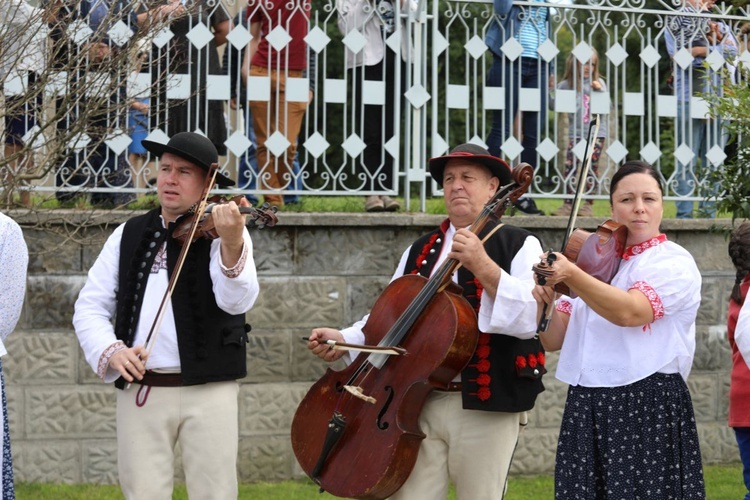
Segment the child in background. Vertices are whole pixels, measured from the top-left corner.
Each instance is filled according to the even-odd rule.
[[[740,457],[743,465],[743,477],[747,492],[743,500],[750,500],[750,369],[747,361],[738,347],[737,339],[741,333],[742,325],[738,325],[741,309],[743,317],[750,311],[744,311],[750,306],[750,302],[746,301],[747,292],[750,287],[750,222],[744,221],[732,234],[728,247],[728,252],[736,270],[736,277],[728,307],[727,330],[728,340],[732,350],[732,366],[729,396],[729,410],[728,425],[733,428],[738,445]]]
[[[569,127],[568,128],[569,142],[566,155],[564,177],[567,194],[574,194],[577,186],[574,186],[571,177],[575,172],[577,160],[573,151],[577,143],[588,138],[589,123],[591,119],[591,98],[592,92],[607,92],[605,82],[599,77],[598,62],[598,53],[593,49],[593,53],[589,61],[583,64],[577,61],[576,57],[572,54],[567,59],[565,75],[557,87],[558,90],[576,90],[576,112],[568,114]],[[604,118],[600,123],[597,136],[593,143],[588,146],[593,149],[589,174],[584,192],[589,192],[593,190],[598,176],[598,163],[608,131],[607,122]],[[564,204],[552,213],[553,216],[569,216],[572,211],[572,199],[565,199]],[[578,216],[593,216],[593,199],[586,199],[579,210]],[[554,106],[554,97],[550,97],[550,106]]]
[[[140,82],[137,78],[144,61],[148,59],[148,52],[142,48],[138,53],[133,69],[128,79],[127,88],[128,97],[130,101],[130,107],[128,121],[128,128],[132,142],[128,148],[130,166],[134,173],[134,178],[140,178],[144,173],[142,169],[147,156],[147,152],[141,141],[148,136],[149,114],[149,84]]]

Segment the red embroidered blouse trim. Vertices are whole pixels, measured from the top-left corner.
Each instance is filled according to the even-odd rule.
[[[557,302],[556,309],[557,311],[565,314],[570,315],[572,314],[572,303],[566,300],[560,300]]]
[[[649,248],[655,247],[656,246],[667,241],[667,236],[663,233],[659,234],[659,235],[639,244],[631,246],[626,248],[622,256],[623,260],[628,260],[642,253]]]
[[[638,290],[646,296],[650,303],[654,317],[654,322],[664,316],[664,306],[656,291],[647,283],[643,281],[637,281],[629,288]]]

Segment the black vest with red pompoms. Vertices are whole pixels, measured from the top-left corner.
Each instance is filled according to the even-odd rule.
[[[461,372],[463,408],[468,409],[504,412],[519,412],[529,410],[533,407],[538,394],[544,390],[542,375],[546,372],[544,352],[539,339],[525,340],[501,334],[488,334],[480,332],[478,346],[467,366]],[[419,238],[411,247],[404,274],[418,274],[429,277],[441,253],[449,223],[447,218],[438,229]],[[504,225],[485,244],[486,252],[505,272],[510,273],[512,259],[522,247],[527,237],[535,235],[522,228]],[[479,308],[483,288],[473,274],[461,266],[457,271],[458,283],[463,289],[463,295],[477,312]],[[494,228],[494,223],[489,223],[478,237],[482,238]]]

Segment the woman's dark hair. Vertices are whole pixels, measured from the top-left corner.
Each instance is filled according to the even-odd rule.
[[[649,164],[643,161],[633,160],[625,163],[618,169],[611,179],[610,188],[610,203],[612,206],[612,196],[619,182],[625,177],[632,174],[643,173],[650,175],[655,179],[663,197],[664,193],[664,189],[658,172]]]
[[[745,277],[750,271],[750,221],[745,221],[738,226],[732,233],[728,246],[728,253],[736,270],[736,274],[735,283],[731,294],[731,298],[741,305],[745,301],[741,293],[740,285]]]

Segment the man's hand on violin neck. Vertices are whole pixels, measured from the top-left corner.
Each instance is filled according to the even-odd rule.
[[[244,243],[243,238],[245,227],[245,216],[241,214],[237,205],[233,200],[228,203],[214,206],[211,214],[216,232],[221,240],[221,252],[224,265],[228,267],[232,267],[240,260]]]
[[[218,235],[222,240],[222,245],[227,245],[230,247],[239,247],[241,250],[243,243],[243,236],[245,225],[245,215],[241,214],[238,205],[233,201],[227,202],[229,203],[216,205],[212,209],[212,216],[215,228]]]

